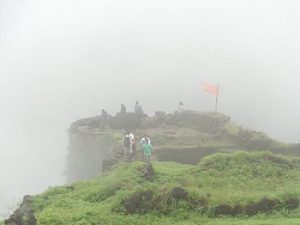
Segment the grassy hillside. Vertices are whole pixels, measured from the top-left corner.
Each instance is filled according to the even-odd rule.
[[[220,224],[241,225],[276,225],[280,224],[293,225],[300,224],[299,200],[300,196],[300,160],[296,158],[290,158],[265,152],[253,153],[238,152],[230,154],[220,153],[208,156],[196,165],[186,165],[168,162],[153,162],[153,176],[150,167],[140,161],[130,164],[120,164],[112,171],[96,179],[83,182],[79,182],[69,186],[52,188],[46,192],[34,198],[33,207],[38,225],[83,225],[104,224],[108,225],[139,224],[147,225],[152,224],[170,225],[175,224],[182,225],[199,224],[216,225]]]

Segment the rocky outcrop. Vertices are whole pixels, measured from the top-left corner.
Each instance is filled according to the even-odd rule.
[[[201,113],[193,111],[186,111],[167,114],[159,110],[152,118],[145,115],[137,115],[133,113],[120,113],[115,116],[106,116],[105,118],[100,116],[79,120],[73,123],[69,130],[69,151],[67,157],[67,168],[66,175],[69,183],[80,180],[92,178],[102,173],[109,170],[120,161],[126,161],[124,156],[122,144],[124,134],[126,130],[132,130],[138,142],[144,134],[148,134],[154,147],[154,156],[157,161],[172,161],[189,164],[196,164],[205,156],[219,152],[231,152],[244,149],[248,151],[257,150],[269,150],[276,153],[299,155],[299,145],[289,145],[273,140],[262,133],[247,129],[237,126],[230,122],[230,118],[224,115],[215,113]],[[137,144],[137,153],[140,154],[138,143]],[[137,159],[143,159],[137,156]]]
[[[145,164],[141,170],[141,177],[145,178],[146,180],[151,181],[154,175],[154,171],[153,167],[151,163],[146,163],[148,164]]]
[[[151,191],[142,191],[144,192],[136,193],[131,197],[123,202],[124,207],[127,214],[131,214],[136,213],[143,214],[147,212],[151,209],[151,204],[148,203],[151,202],[153,198],[153,192]]]
[[[163,112],[157,112],[154,117],[149,117],[145,115],[141,116],[133,113],[120,113],[115,116],[106,116],[105,118],[98,116],[79,120],[73,123],[69,130],[69,151],[67,157],[67,168],[66,175],[69,183],[79,180],[89,179],[98,175],[105,171],[109,170],[117,163],[124,160],[122,143],[125,130],[133,130],[138,140],[145,133],[150,132],[152,142],[155,146],[157,159],[162,160],[185,162],[187,158],[191,158],[197,161],[202,157],[208,155],[205,153],[201,154],[197,157],[188,157],[176,159],[175,155],[185,156],[181,154],[168,154],[168,148],[160,147],[160,145],[170,145],[172,150],[175,147],[181,150],[187,146],[193,145],[195,149],[195,140],[201,140],[201,132],[205,132],[215,134],[222,126],[230,121],[229,117],[220,114],[208,113],[200,113],[192,111],[186,111],[182,113],[166,114]],[[180,130],[188,127],[193,130],[195,128],[195,133],[199,135],[199,138],[193,136],[194,140],[187,136],[177,137],[175,142],[170,135],[165,134],[176,127]],[[196,151],[199,152],[199,147],[196,147]],[[155,132],[153,135],[149,129]],[[172,138],[169,141],[168,137]],[[181,134],[174,134],[178,136]]]
[[[75,181],[93,178],[102,173],[103,161],[107,159],[116,159],[118,155],[122,155],[122,149],[120,141],[122,138],[122,134],[120,134],[116,131],[109,130],[108,128],[104,129],[97,127],[98,122],[97,118],[91,118],[91,119],[76,121],[71,127],[69,131],[69,151],[67,157],[67,169],[66,174],[68,183],[71,183]],[[111,166],[106,164],[106,168]],[[112,162],[116,163],[117,161]]]
[[[8,218],[10,219],[5,220],[5,225],[34,225],[36,224],[36,220],[32,207],[33,197],[28,195],[23,198],[23,201],[19,208]]]
[[[174,187],[171,192],[171,196],[175,198],[176,199],[185,199],[187,197],[188,193],[186,190],[180,187]]]

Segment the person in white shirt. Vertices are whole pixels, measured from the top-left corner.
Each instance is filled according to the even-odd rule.
[[[125,157],[127,157],[128,161],[131,162],[133,158],[132,140],[133,134],[131,136],[131,133],[127,132],[125,136],[124,137],[123,143],[124,153]]]
[[[136,143],[134,135],[131,131],[129,135],[130,139],[131,146],[132,152],[132,159],[134,159],[136,155]]]
[[[145,134],[142,138],[140,142],[140,144],[142,147],[144,143],[145,144],[146,143],[146,139],[150,140],[149,141],[148,143],[151,144],[151,143],[150,139],[147,134]]]

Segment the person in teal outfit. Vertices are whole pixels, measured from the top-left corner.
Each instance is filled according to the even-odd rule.
[[[144,159],[145,162],[150,162],[150,160],[152,152],[152,144],[151,146],[150,142],[148,138],[146,138],[146,142],[144,143],[142,147],[143,147]]]

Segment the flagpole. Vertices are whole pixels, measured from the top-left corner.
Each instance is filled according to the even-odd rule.
[[[217,113],[218,105],[219,89],[219,83],[218,86],[218,92],[216,97],[215,108],[215,113]]]

